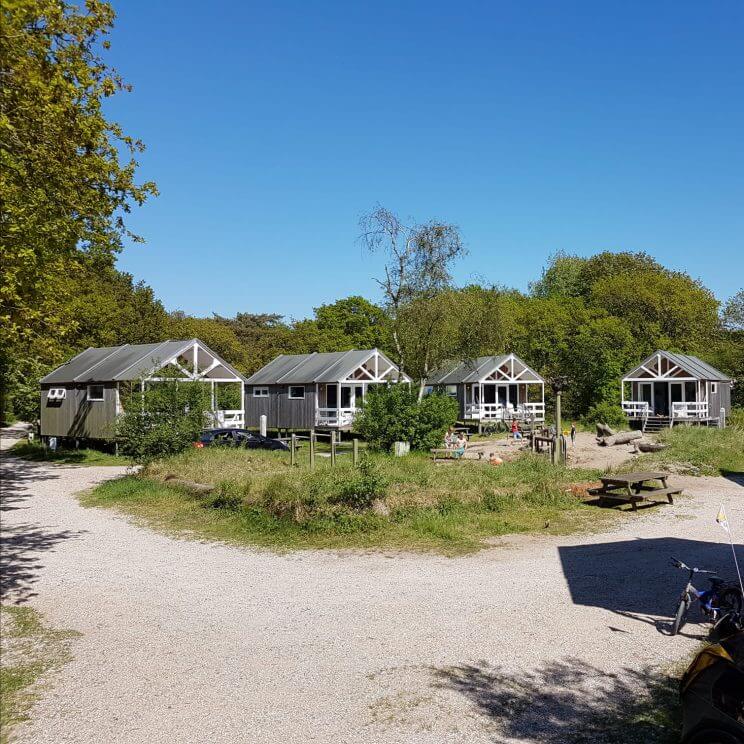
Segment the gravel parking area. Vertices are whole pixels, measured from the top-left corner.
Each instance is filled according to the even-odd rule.
[[[668,566],[670,554],[714,569],[731,566],[730,550],[713,518],[725,499],[733,526],[744,525],[744,486],[722,478],[677,478],[691,498],[623,519],[621,531],[584,537],[514,537],[476,555],[452,559],[429,554],[299,552],[285,555],[172,538],[138,526],[108,511],[82,508],[72,494],[123,471],[119,468],[57,466],[26,462],[5,456],[2,460],[3,588],[6,602],[25,602],[44,614],[49,625],[81,632],[72,649],[74,657],[55,677],[32,712],[31,721],[17,729],[17,742],[38,744],[85,743],[328,743],[556,742],[603,741],[592,727],[613,718],[617,706],[639,696],[654,669],[681,658],[698,644],[703,628],[693,625],[675,639],[663,634],[685,576]]]

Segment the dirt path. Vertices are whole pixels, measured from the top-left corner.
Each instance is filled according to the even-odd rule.
[[[723,479],[681,479],[695,496],[675,506],[627,517],[622,532],[571,538],[520,538],[470,557],[451,559],[428,555],[303,553],[282,555],[170,538],[140,527],[107,511],[82,508],[71,494],[117,473],[117,468],[80,468],[37,464],[2,458],[5,601],[27,602],[45,615],[51,625],[83,633],[73,646],[74,660],[61,670],[17,735],[17,742],[38,744],[161,743],[331,743],[553,742],[602,741],[590,726],[612,720],[617,703],[626,705],[647,682],[646,668],[678,659],[696,646],[701,629],[693,624],[686,635],[672,639],[661,633],[683,578],[667,565],[669,554],[713,567],[729,566],[730,556],[713,517],[725,497],[733,525],[744,525],[744,487]]]

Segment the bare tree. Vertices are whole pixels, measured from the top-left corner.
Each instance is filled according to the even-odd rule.
[[[396,361],[402,372],[409,366],[402,331],[405,308],[415,301],[432,299],[450,287],[452,282],[451,268],[455,260],[467,254],[457,227],[437,220],[419,224],[406,224],[394,213],[379,205],[370,213],[362,217],[360,223],[362,245],[371,253],[384,253],[387,259],[384,269],[384,277],[376,279],[382,290],[386,308],[391,318],[393,331],[393,340],[397,357]],[[410,313],[406,316],[421,318],[421,313]],[[424,320],[427,327],[432,325]]]

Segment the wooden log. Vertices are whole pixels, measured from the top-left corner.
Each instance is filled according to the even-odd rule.
[[[622,432],[599,439],[599,443],[604,446],[611,446],[628,443],[643,437],[643,433],[639,431],[630,431],[626,432]]]
[[[596,423],[596,427],[597,437],[607,437],[615,435],[616,432],[610,427],[603,423]]]
[[[196,494],[209,494],[214,490],[215,486],[208,484],[204,484],[188,480],[178,478],[172,475],[167,475],[164,481],[169,484],[184,488]]]
[[[660,451],[664,449],[666,445],[659,443],[655,442],[641,441],[636,442],[636,446],[638,450],[644,453],[651,453]]]

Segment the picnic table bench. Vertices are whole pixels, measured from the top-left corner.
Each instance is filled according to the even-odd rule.
[[[599,496],[601,506],[607,502],[630,503],[633,511],[637,510],[638,504],[645,501],[649,507],[654,504],[665,503],[659,497],[666,497],[666,503],[674,504],[673,496],[682,493],[682,489],[668,486],[667,482],[668,474],[663,472],[635,472],[623,474],[617,474],[601,477],[602,487],[588,490],[590,494]],[[659,480],[662,484],[661,489],[652,483]]]

